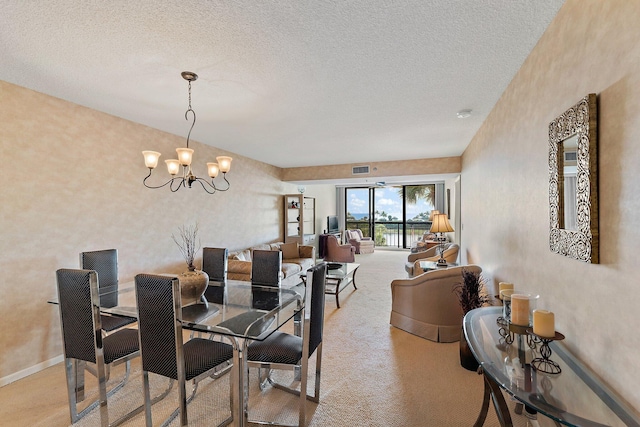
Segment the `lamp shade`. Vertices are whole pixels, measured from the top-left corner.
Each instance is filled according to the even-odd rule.
[[[430,230],[430,232],[435,233],[453,232],[454,230],[449,222],[448,218],[446,214],[435,214]]]
[[[194,151],[193,149],[185,148],[177,148],[176,150],[180,164],[184,166],[188,166],[191,164],[192,160],[192,156]]]
[[[433,209],[430,213],[429,220],[432,221],[434,220],[434,216],[438,214],[440,214],[439,210]]]
[[[159,158],[161,155],[161,153],[154,151],[142,151],[143,157],[144,155],[145,163],[146,167],[153,169],[157,166]]]
[[[216,159],[218,163],[220,171],[224,173],[229,172],[231,165],[232,158],[231,157],[223,156],[217,156]]]
[[[217,176],[219,172],[219,167],[218,163],[209,162],[208,164],[207,162],[208,175],[212,178],[218,177]]]
[[[171,159],[169,160],[165,160],[165,162],[167,166],[168,171],[171,175],[175,175],[179,172],[180,164],[179,160],[175,159]]]

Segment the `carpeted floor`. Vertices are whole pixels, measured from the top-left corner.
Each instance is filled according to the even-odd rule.
[[[404,264],[408,252],[377,249],[374,254],[358,255],[356,261],[362,264],[356,275],[357,291],[350,287],[340,293],[341,309],[336,309],[334,297],[326,298],[325,329],[320,404],[309,403],[310,426],[377,426],[394,427],[417,426],[472,426],[479,412],[483,394],[482,377],[459,366],[458,343],[435,343],[410,334],[389,325],[391,298],[389,285],[392,279],[405,277]],[[60,364],[0,389],[0,425],[37,427],[68,426],[69,422],[64,373]],[[215,425],[229,415],[229,375],[218,380],[202,383],[194,400],[189,407],[190,426]],[[254,379],[258,376],[252,370],[249,405],[250,418],[257,417],[296,423],[296,398],[273,388],[260,393]],[[142,399],[139,365],[134,365],[134,373],[128,385],[109,401],[111,417],[140,403]],[[153,407],[154,425],[159,425],[178,402],[171,396]],[[99,426],[99,416],[95,410],[73,427]],[[500,425],[491,407],[485,426],[492,427]],[[527,426],[527,419],[512,412],[514,426]],[[144,426],[144,415],[140,414],[124,426]],[[165,380],[156,379],[152,382],[157,391],[165,386]],[[121,370],[114,370],[113,377],[117,377]],[[177,420],[170,425],[178,426]]]

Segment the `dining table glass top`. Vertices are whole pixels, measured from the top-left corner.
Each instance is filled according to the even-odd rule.
[[[549,346],[552,352],[550,358],[560,366],[562,372],[555,374],[548,374],[532,368],[531,361],[534,357],[539,357],[540,343],[532,350],[527,342],[528,335],[509,333],[503,328],[502,335],[497,320],[502,313],[502,307],[486,307],[470,311],[464,318],[464,329],[467,340],[474,355],[480,364],[483,372],[517,400],[563,425],[574,426],[640,426],[640,418],[637,412],[627,404],[625,400],[604,384],[593,371],[583,364],[570,353],[562,341],[552,341]],[[513,337],[512,343],[508,344],[507,336]]]
[[[249,281],[228,280],[224,282],[209,281],[206,304],[203,302],[182,307],[182,322],[184,328],[196,331],[214,333],[240,338],[255,340],[262,340],[289,320],[304,308],[305,289],[302,285],[287,289],[273,287],[252,285]],[[112,296],[113,290],[101,293],[101,300],[105,296],[110,295],[111,307],[101,306],[100,312],[121,316],[137,317],[135,282],[120,283],[117,292],[117,299]],[[50,303],[56,304],[58,299],[51,299]]]

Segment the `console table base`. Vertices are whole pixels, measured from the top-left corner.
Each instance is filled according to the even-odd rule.
[[[500,388],[497,383],[496,383],[483,372],[482,367],[478,368],[478,374],[483,375],[484,381],[484,394],[482,407],[474,426],[475,427],[482,427],[488,414],[489,406],[489,402],[492,401],[497,417],[502,427],[512,427],[513,425],[508,407]]]

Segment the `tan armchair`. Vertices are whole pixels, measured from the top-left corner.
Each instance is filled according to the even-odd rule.
[[[375,242],[369,237],[363,237],[362,231],[359,229],[352,230],[345,230],[345,237],[350,244],[355,247],[355,254],[366,254],[374,252]]]
[[[422,261],[432,261],[437,262],[440,258],[440,246],[435,246],[423,251],[409,254],[405,266],[405,268],[410,278],[423,273],[423,269],[420,269],[419,262]],[[459,245],[454,243],[444,243],[444,252],[443,256],[447,263],[455,263],[457,260],[459,252]]]
[[[391,281],[392,305],[390,320],[391,325],[418,336],[437,342],[451,342],[460,341],[463,315],[457,296],[453,291],[454,287],[462,282],[462,269],[474,272],[481,273],[482,269],[476,265],[467,265],[430,271],[409,279],[399,279]]]
[[[355,247],[349,244],[340,245],[336,237],[332,235],[328,235],[326,242],[326,253],[323,261],[332,262],[355,262]]]

